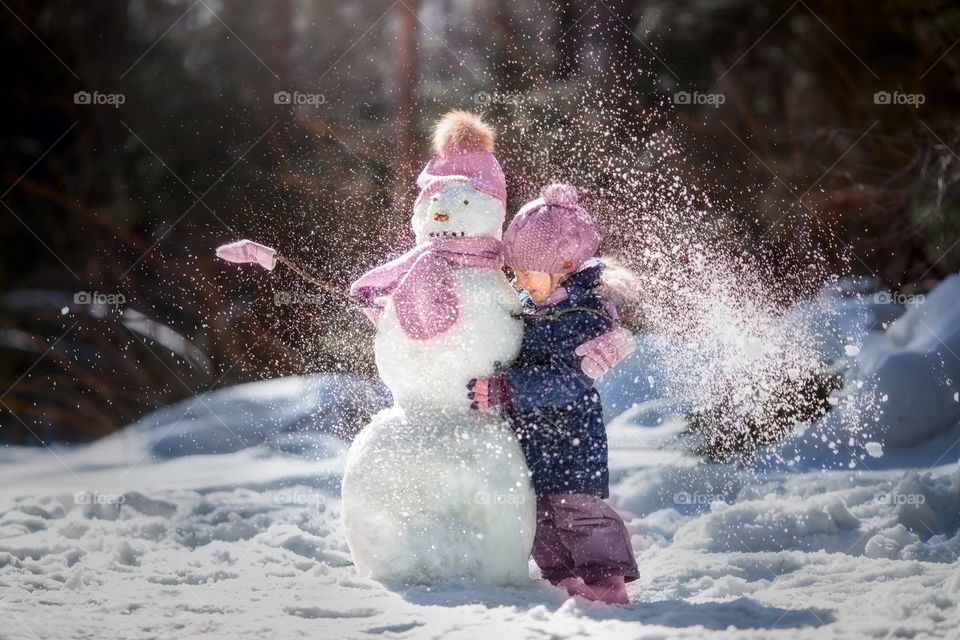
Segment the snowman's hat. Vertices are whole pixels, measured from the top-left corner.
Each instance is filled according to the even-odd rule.
[[[493,154],[494,146],[494,132],[477,114],[466,111],[451,111],[440,118],[435,125],[433,140],[434,157],[429,161],[416,181],[421,190],[415,205],[452,182],[466,182],[478,190],[506,202],[506,185],[503,170]]]

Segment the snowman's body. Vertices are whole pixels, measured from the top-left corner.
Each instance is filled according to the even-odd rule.
[[[521,310],[517,295],[501,273],[487,269],[467,267],[453,272],[454,289],[460,301],[458,321],[450,331],[428,341],[407,337],[397,321],[393,303],[387,302],[374,345],[377,366],[381,377],[393,394],[394,400],[401,406],[428,406],[442,408],[469,409],[469,401],[466,395],[466,384],[470,379],[492,375],[494,362],[509,363],[517,354],[522,337],[522,321],[517,318]]]
[[[395,406],[376,415],[351,446],[342,485],[343,518],[347,540],[359,572],[379,580],[418,583],[465,579],[497,584],[522,584],[528,580],[528,558],[535,530],[535,500],[522,450],[512,429],[496,411],[471,411],[465,391],[468,379],[492,376],[497,362],[507,364],[518,354],[523,332],[518,298],[498,268],[460,267],[450,273],[459,308],[455,323],[441,334],[426,340],[407,336],[398,320],[393,302],[388,299],[378,324],[375,351],[379,373],[394,395]],[[413,225],[419,242],[442,234],[449,237],[494,235],[498,240],[503,218],[501,203],[464,183],[454,182],[415,210]]]

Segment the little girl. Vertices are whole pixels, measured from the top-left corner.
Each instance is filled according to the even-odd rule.
[[[530,202],[519,211],[503,236],[505,264],[513,269],[524,308],[524,334],[520,352],[508,369],[490,378],[471,380],[467,386],[472,408],[500,407],[519,437],[530,470],[537,497],[537,527],[532,554],[546,579],[573,594],[620,605],[629,603],[625,583],[640,577],[629,536],[621,517],[602,500],[609,497],[606,437],[600,398],[591,378],[583,372],[577,346],[611,330],[616,322],[616,309],[604,298],[601,275],[607,265],[595,257],[600,240],[589,214],[578,205],[575,188],[557,183],[544,189],[541,199]]]

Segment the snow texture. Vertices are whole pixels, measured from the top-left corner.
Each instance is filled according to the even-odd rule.
[[[286,638],[302,636],[317,638],[722,638],[726,640],[862,638],[957,639],[960,592],[960,426],[954,422],[935,434],[922,408],[903,429],[927,434],[919,444],[891,446],[885,436],[863,442],[882,445],[882,458],[869,456],[854,470],[798,465],[749,473],[692,459],[679,446],[678,401],[656,386],[657,371],[642,368],[643,342],[626,366],[641,389],[632,403],[620,371],[600,381],[605,402],[630,403],[610,415],[611,503],[626,518],[642,577],[629,585],[631,605],[616,608],[571,598],[540,580],[517,586],[493,586],[471,581],[425,585],[385,584],[362,576],[351,562],[339,486],[347,460],[346,443],[332,437],[323,407],[347,407],[362,382],[339,376],[280,379],[201,396],[187,415],[182,406],[170,407],[90,446],[0,449],[0,578],[5,640],[48,638]],[[890,352],[924,339],[920,322],[903,315],[917,333],[906,343],[893,344],[868,304],[832,298],[827,302],[850,308],[845,336],[868,336],[854,362],[861,371],[874,370],[874,337]],[[289,450],[275,444],[285,425],[300,425],[328,444]],[[935,314],[930,307],[922,320],[942,334],[958,324],[940,321],[957,313],[960,296],[952,295]],[[796,438],[805,459],[815,459],[828,447],[818,438]],[[926,379],[903,377],[896,393],[916,393]],[[239,448],[228,429],[242,428],[250,446]],[[156,447],[156,443],[176,432],[183,447]],[[823,348],[842,358],[845,338]],[[187,447],[196,428],[198,448]]]

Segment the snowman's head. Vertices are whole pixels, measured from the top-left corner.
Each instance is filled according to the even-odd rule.
[[[500,240],[505,216],[505,206],[502,200],[477,189],[465,181],[455,180],[446,183],[442,187],[419,199],[415,206],[411,224],[418,243],[438,238],[471,237],[489,237]]]
[[[505,217],[506,183],[503,171],[493,154],[494,144],[494,131],[476,114],[463,111],[451,111],[437,121],[433,139],[434,155],[416,180],[421,190],[415,205],[412,225],[418,243],[438,238],[488,237],[500,240]]]

